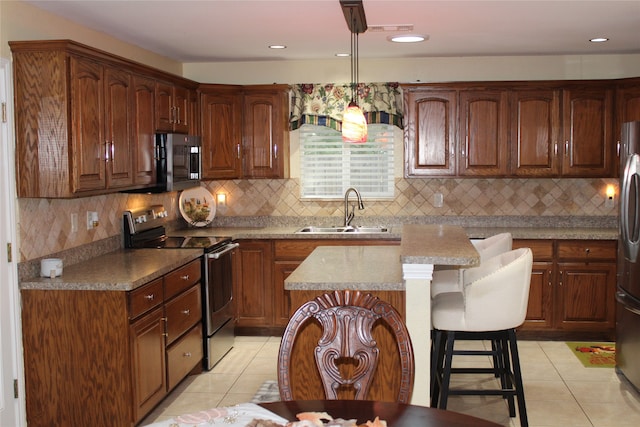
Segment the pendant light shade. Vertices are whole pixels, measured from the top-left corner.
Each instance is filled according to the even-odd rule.
[[[368,134],[367,123],[363,112],[358,106],[356,102],[356,97],[358,82],[359,63],[358,62],[358,34],[362,32],[366,31],[367,27],[362,0],[340,0],[344,15],[351,33],[351,80],[352,98],[343,115],[342,124],[342,137],[344,142],[353,143],[366,143]]]
[[[362,111],[355,102],[351,102],[348,106],[343,115],[342,128],[342,137],[344,142],[353,143],[365,143],[367,140],[368,132],[366,119]]]

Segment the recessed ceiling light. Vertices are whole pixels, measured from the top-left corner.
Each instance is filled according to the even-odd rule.
[[[590,42],[597,43],[607,42],[610,39],[603,37],[595,37],[597,38],[592,38],[591,37]]]
[[[421,35],[417,34],[406,34],[402,35],[390,36],[386,39],[392,42],[403,43],[411,43],[420,42],[424,41],[428,39],[428,36]]]
[[[284,45],[269,45],[269,48],[272,49],[285,49],[288,47]]]

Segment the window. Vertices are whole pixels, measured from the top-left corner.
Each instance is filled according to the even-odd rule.
[[[306,124],[300,127],[301,181],[301,198],[306,199],[329,199],[342,198],[349,187],[355,187],[363,197],[376,198],[394,198],[394,126],[386,124],[369,124],[368,129],[368,141],[364,144],[343,143],[340,132],[324,126]]]

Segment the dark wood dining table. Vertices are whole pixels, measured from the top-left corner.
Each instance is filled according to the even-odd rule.
[[[429,407],[398,403],[360,400],[293,400],[258,404],[262,407],[288,420],[293,421],[297,420],[296,414],[303,412],[326,412],[334,418],[351,419],[356,419],[358,424],[363,424],[378,417],[387,422],[388,427],[503,427],[499,424],[464,414]]]

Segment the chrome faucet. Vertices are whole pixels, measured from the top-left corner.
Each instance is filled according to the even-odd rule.
[[[349,212],[349,206],[348,202],[350,193],[353,192],[356,194],[358,206],[358,210],[364,210],[364,205],[361,196],[357,189],[352,187],[347,189],[345,193],[344,222],[345,227],[349,226],[354,217],[355,206],[351,206],[351,212]]]

